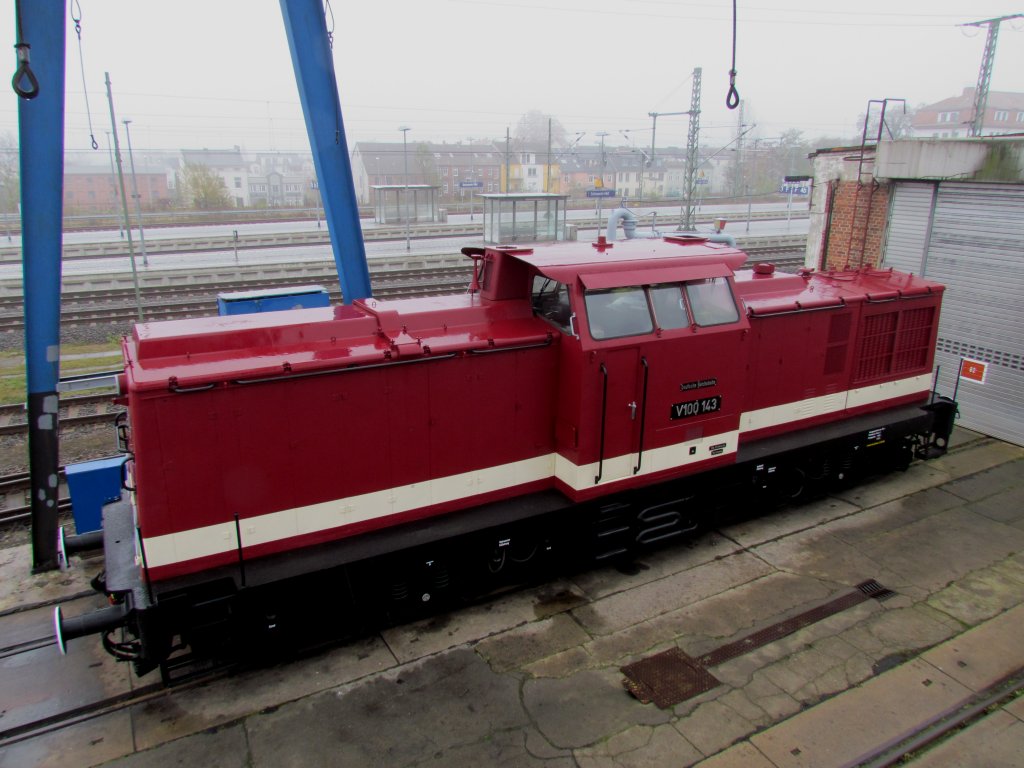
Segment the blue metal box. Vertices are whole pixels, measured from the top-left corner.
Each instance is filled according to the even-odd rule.
[[[120,499],[122,488],[122,466],[126,459],[125,455],[65,466],[65,473],[72,502],[72,511],[75,524],[76,533],[80,534],[101,529],[101,514],[104,504]]]
[[[222,293],[218,295],[218,313],[220,316],[329,306],[329,294],[323,287],[316,285],[294,286],[253,291]]]

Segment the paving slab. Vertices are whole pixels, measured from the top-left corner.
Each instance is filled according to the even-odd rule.
[[[252,764],[249,752],[245,724],[237,723],[230,726],[212,729],[190,736],[169,742],[159,748],[138,752],[105,764],[103,768],[180,768],[187,765],[196,768],[251,768]]]
[[[1024,448],[1009,443],[989,439],[970,444],[959,450],[951,451],[944,456],[931,461],[926,464],[935,470],[946,474],[953,480],[988,470],[1003,464],[1024,458]]]
[[[971,696],[970,690],[926,662],[914,660],[824,702],[752,737],[750,742],[779,768],[825,768],[855,765],[879,748],[893,744],[915,731],[919,726],[954,710]]]
[[[132,752],[131,718],[127,711],[120,711],[97,718],[36,738],[7,745],[0,750],[0,768],[62,768],[98,765]]]
[[[826,497],[801,505],[782,509],[770,515],[726,526],[721,529],[723,534],[744,547],[748,548],[798,532],[816,527],[822,523],[840,519],[861,512],[861,507],[839,499]]]
[[[1005,711],[1000,710],[989,715],[936,746],[921,753],[911,764],[916,768],[963,768],[967,766],[982,766],[986,768],[1019,768],[1024,762],[1024,723]]]
[[[1004,706],[1003,709],[1014,716],[1019,720],[1024,721],[1024,696],[1020,696]],[[1024,742],[1022,742],[1022,746],[1024,746]]]
[[[465,649],[440,654],[375,677],[365,683],[315,695],[261,713],[246,720],[253,768],[306,768],[311,765],[384,766],[395,768],[417,764],[432,756],[439,761],[452,754],[486,754],[493,734],[527,728],[531,723],[520,702],[519,683],[513,676],[496,674],[477,654]],[[522,756],[521,738],[518,754]]]
[[[519,730],[499,731],[486,740],[440,750],[415,762],[415,768],[487,768],[579,768],[569,752],[562,754],[547,757],[531,753],[523,733]],[[390,767],[392,763],[384,762],[377,765]],[[275,768],[276,764],[271,764],[265,768]],[[258,764],[253,768],[264,768]]]
[[[572,580],[587,597],[594,600],[659,580],[671,575],[684,572],[734,553],[739,549],[735,543],[716,531],[709,531],[676,545],[644,553],[631,563],[612,568],[596,568],[575,574]]]
[[[1024,644],[1021,637],[1021,629],[1024,625],[1024,605],[1020,605],[981,625],[958,636],[952,640],[924,653],[921,658],[931,664],[973,691],[981,691],[996,684],[1009,673],[1024,669]]]
[[[72,558],[72,567],[65,571],[56,570],[32,575],[32,555],[29,545],[0,549],[0,611],[5,611],[26,604],[64,599],[75,594],[92,591],[90,581],[102,568],[102,562],[97,558]]]
[[[931,596],[927,601],[928,605],[950,616],[965,625],[972,626],[994,617],[1018,604],[1024,594],[1024,572],[1014,565],[1012,560],[1008,559],[991,567],[972,572]]]
[[[0,729],[6,730],[69,711],[132,690],[133,683],[130,666],[118,662],[106,653],[98,643],[81,642],[68,645],[68,656],[62,657],[53,645],[0,659]]]
[[[753,553],[778,570],[796,573],[839,585],[853,586],[866,580],[873,579],[888,587],[902,582],[890,568],[887,560],[869,557],[859,546],[851,545],[831,533],[827,525],[754,547]]]
[[[1013,487],[999,492],[970,504],[965,508],[976,514],[982,515],[990,519],[1019,527],[1024,521],[1024,487]],[[1024,474],[1024,467],[1020,470]]]
[[[476,652],[489,662],[495,671],[501,672],[528,665],[585,643],[590,640],[590,636],[569,615],[561,614],[541,621],[528,624],[482,640],[475,647]]]
[[[1024,474],[1024,459],[1016,459],[956,480],[946,484],[946,490],[960,498],[970,501],[979,501],[1007,491],[1020,490],[1020,479]]]
[[[547,678],[528,680],[523,684],[522,695],[523,705],[531,720],[553,746],[574,749],[592,745],[626,729],[632,725],[654,725],[666,723],[672,718],[670,712],[641,704],[627,693],[621,683],[622,675],[617,669],[584,670],[566,678]]]
[[[416,660],[463,644],[473,642],[531,622],[550,614],[549,606],[553,604],[567,608],[586,601],[575,585],[565,580],[557,580],[543,586],[513,594],[492,601],[385,630],[382,635],[388,646],[400,663]]]
[[[211,685],[183,691],[133,707],[133,724],[136,748],[143,751],[159,744],[227,724],[270,707],[344,685],[395,666],[395,659],[379,637],[356,641],[317,656],[274,667],[245,672]]]
[[[880,476],[852,486],[846,489],[832,492],[833,497],[865,509],[880,505],[926,489],[938,486],[960,475],[951,474],[949,469],[939,468],[934,462],[912,464],[905,472]],[[966,451],[977,450],[972,446],[962,449]],[[985,468],[992,463],[985,463]]]
[[[934,515],[873,539],[861,545],[862,554],[878,562],[884,562],[901,577],[886,585],[899,589],[906,583],[930,592],[938,590],[976,570],[999,562],[1016,552],[1024,550],[1024,533],[1020,530],[969,512],[962,508],[955,508]]]
[[[634,726],[614,736],[595,747],[574,750],[574,757],[579,768],[648,768],[655,766],[689,765],[701,759],[701,753],[670,725],[657,726]]]
[[[777,768],[774,764],[750,743],[742,742],[697,764],[698,768]]]
[[[724,697],[703,704],[687,717],[676,724],[676,729],[705,757],[723,750],[757,730],[758,725],[724,702]]]
[[[627,592],[616,593],[573,610],[573,615],[587,631],[593,634],[608,634],[636,624],[680,606],[694,603],[766,575],[773,570],[762,560],[747,552],[727,556],[631,589]]]
[[[855,545],[880,535],[894,531],[917,521],[927,519],[940,512],[963,505],[963,499],[946,490],[946,485],[926,489],[892,501],[884,503],[834,522],[827,527],[831,534],[850,544]]]

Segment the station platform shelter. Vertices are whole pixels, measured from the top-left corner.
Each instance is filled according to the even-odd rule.
[[[484,202],[484,241],[488,244],[510,244],[560,241],[566,239],[566,203],[568,196],[551,193],[504,193],[478,195]]]
[[[438,199],[440,187],[435,185],[371,185],[375,215],[375,224],[400,224],[405,222],[407,216],[410,223],[433,223],[441,221],[438,203]]]

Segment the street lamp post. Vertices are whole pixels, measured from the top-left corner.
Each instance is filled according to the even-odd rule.
[[[594,134],[600,138],[600,160],[601,164],[600,175],[600,189],[604,190],[604,177],[606,156],[605,155],[605,137],[610,134],[604,131],[600,131]],[[602,198],[597,196],[596,215],[598,223],[599,232],[601,228],[602,206]]]
[[[404,178],[404,201],[405,223],[406,247],[407,252],[411,251],[410,242],[410,229],[409,204],[408,199],[409,187],[407,154],[407,132],[412,129],[407,126],[400,126],[399,129],[403,134],[403,156]]]
[[[126,130],[126,138],[128,146],[131,172],[132,177],[133,197],[135,200],[140,239],[140,248],[144,267],[148,267],[148,259],[145,245],[140,196],[138,189],[131,142],[130,135],[129,125],[132,121],[128,119],[123,120]]]
[[[106,131],[111,174],[111,198],[113,201],[113,207],[116,212],[117,196],[117,175],[114,166],[114,157],[110,139],[111,135],[111,131]],[[119,230],[119,238],[124,239],[125,235],[123,227],[119,218],[118,222]]]

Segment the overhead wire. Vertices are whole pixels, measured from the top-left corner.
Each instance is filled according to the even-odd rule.
[[[82,14],[81,7],[78,0],[70,0],[69,13],[74,24],[75,30],[77,36],[80,67],[86,111],[88,118],[90,139],[93,150],[97,150],[99,146],[95,137],[91,117],[91,112],[86,81],[82,40],[82,24],[81,26]],[[75,10],[77,6],[77,16]]]

